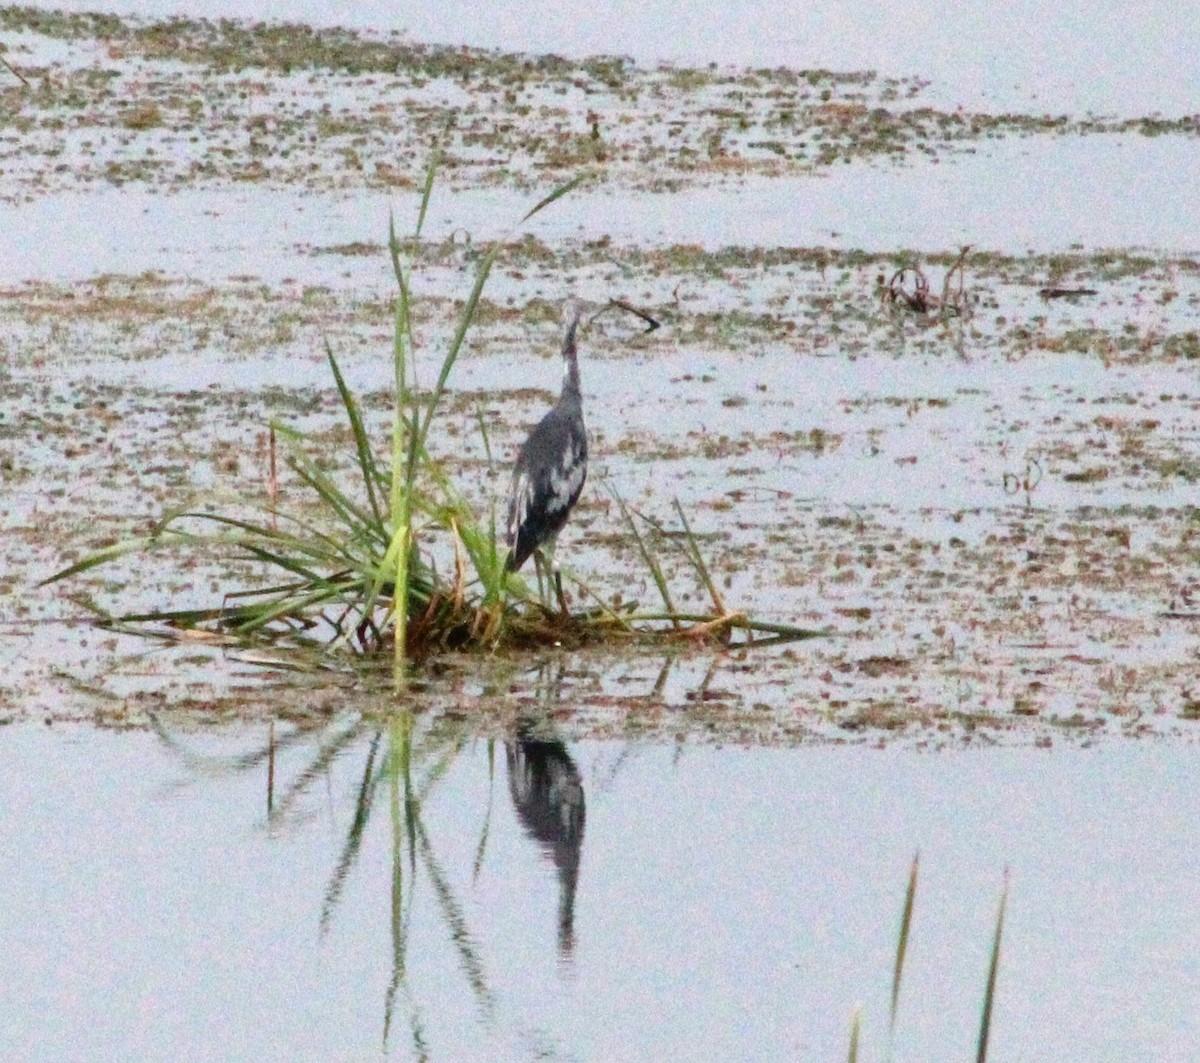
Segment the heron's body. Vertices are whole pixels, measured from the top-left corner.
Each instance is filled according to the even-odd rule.
[[[562,352],[564,366],[562,391],[558,402],[538,423],[520,449],[515,466],[509,499],[506,537],[510,552],[506,563],[507,571],[516,571],[538,550],[552,551],[554,540],[565,524],[583,489],[587,471],[587,436],[583,418],[576,344],[576,333],[581,314],[581,305],[572,299],[564,310],[565,328]]]

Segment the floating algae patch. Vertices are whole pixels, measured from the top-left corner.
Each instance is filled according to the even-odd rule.
[[[246,661],[243,647],[178,645],[175,634],[148,655],[145,688],[104,683],[105,662],[137,651],[64,625],[90,605],[218,604],[230,579],[260,576],[255,565],[199,557],[165,575],[128,561],[84,575],[69,594],[29,591],[30,584],[89,551],[150,529],[181,497],[200,512],[280,494],[307,515],[288,472],[271,477],[269,420],[309,433],[318,467],[336,473],[354,466],[322,350],[327,339],[358,395],[366,433],[381,445],[389,436],[390,276],[381,238],[391,189],[411,189],[429,137],[454,113],[441,171],[452,192],[433,206],[427,240],[403,244],[422,280],[414,331],[421,351],[452,334],[462,286],[484,255],[455,212],[490,236],[521,188],[588,168],[602,183],[559,222],[506,238],[430,448],[482,513],[501,512],[513,450],[557,386],[553,310],[566,288],[626,297],[652,310],[664,328],[635,342],[599,326],[584,339],[583,376],[593,448],[591,481],[559,555],[611,608],[658,599],[609,489],[615,488],[656,550],[680,607],[699,606],[711,593],[689,568],[685,543],[699,543],[727,600],[837,637],[741,662],[718,655],[714,681],[659,715],[714,722],[714,735],[799,734],[1024,741],[1056,734],[1186,733],[1193,695],[1192,558],[1197,264],[1174,234],[1175,255],[1024,238],[1024,231],[1059,232],[1005,197],[982,218],[961,198],[1003,174],[1049,173],[1120,146],[1122,158],[1168,158],[1193,135],[1187,124],[942,114],[924,105],[922,86],[861,75],[661,69],[441,49],[297,27],[77,18],[4,10],[13,34],[5,56],[27,79],[9,82],[12,188],[44,202],[9,208],[15,222],[69,235],[95,213],[131,223],[118,252],[46,237],[46,248],[4,278],[0,467],[12,500],[3,520],[16,575],[5,574],[3,659],[13,665],[6,700],[14,712],[78,713],[80,691],[99,689],[138,719],[137,701],[187,675],[176,701],[257,713],[256,685],[300,683],[282,664]],[[963,261],[962,297],[951,314],[885,302],[888,276],[918,266],[939,293],[941,277]],[[568,687],[595,727],[620,727],[623,702],[620,654]],[[973,150],[948,166],[862,167],[862,161],[904,158]],[[313,668],[313,704],[360,682]],[[837,236],[848,203],[858,228]]]
[[[958,321],[894,311],[879,300],[877,279],[904,256],[860,253],[694,249],[636,262],[628,290],[647,294],[665,329],[634,344],[603,328],[583,337],[582,368],[593,447],[593,477],[559,554],[612,604],[657,598],[605,483],[642,515],[682,608],[705,601],[706,591],[689,573],[672,495],[681,499],[723,594],[746,607],[836,635],[819,643],[744,656],[681,650],[662,691],[653,693],[664,656],[578,651],[558,657],[579,733],[667,734],[694,724],[717,741],[1090,741],[1109,733],[1190,735],[1195,645],[1194,515],[1188,493],[1199,402],[1189,359],[1160,339],[1187,330],[1195,310],[1196,270],[1189,259],[1073,255],[1067,259],[982,255],[966,269],[973,310]],[[11,500],[4,519],[8,562],[0,643],[7,714],[135,721],[172,704],[194,713],[260,715],[287,698],[296,712],[319,714],[347,698],[385,710],[371,675],[315,664],[306,672],[236,646],[169,639],[147,645],[65,623],[88,615],[80,601],[191,605],[218,601],[230,579],[254,577],[255,568],[198,558],[176,572],[128,562],[88,574],[66,594],[29,589],[65,562],[157,521],[182,489],[198,508],[268,494],[270,417],[311,431],[322,461],[345,464],[347,434],[317,346],[322,322],[364,397],[363,414],[373,438],[386,438],[383,296],[265,287],[252,279],[203,284],[150,274],[9,289],[3,302],[6,386],[0,405],[0,463]],[[488,304],[444,409],[446,431],[430,444],[480,506],[501,506],[512,452],[556,382],[554,326],[546,308],[559,258],[544,244],[514,242],[499,301]],[[451,666],[430,690],[465,696],[459,711],[504,720],[521,704],[528,674],[519,660]],[[752,343],[716,344],[686,325],[691,308],[739,307],[742,321],[793,314],[817,324]],[[576,275],[602,279],[607,248],[576,242],[563,251]],[[453,301],[439,296],[424,302],[423,344],[452,328]],[[447,288],[469,260],[466,247],[423,247]],[[1052,279],[1096,288],[1097,297],[1047,301],[1039,292]],[[1086,325],[1105,341],[1067,349],[1054,339]],[[1147,342],[1121,349],[1131,314]],[[921,260],[938,276],[955,254]],[[240,335],[223,341],[213,322],[229,322]],[[277,489],[294,498],[296,486],[283,474]]]
[[[923,82],[859,72],[648,68],[618,57],[564,58],[412,43],[404,38],[295,24],[175,18],[158,21],[0,7],[0,27],[8,33],[6,58],[16,75],[2,82],[6,136],[0,150],[11,196],[25,197],[95,185],[176,189],[233,182],[322,189],[347,188],[416,189],[429,141],[445,134],[444,178],[459,187],[489,184],[523,188],[563,180],[585,166],[615,185],[653,190],[813,172],[864,160],[901,163],[976,149],[999,139],[1110,136],[1192,139],[1198,130],[1192,117],[1113,118],[972,112],[934,107],[922,99]]]

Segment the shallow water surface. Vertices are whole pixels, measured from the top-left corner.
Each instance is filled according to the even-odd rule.
[[[1187,750],[1126,744],[1087,751],[983,750],[935,754],[821,747],[774,750],[583,742],[565,746],[550,733],[488,744],[445,720],[369,728],[350,716],[304,731],[266,727],[121,733],[15,725],[0,732],[0,874],[6,886],[0,933],[8,957],[0,983],[7,1058],[26,1060],[433,1059],[842,1059],[853,1006],[864,1003],[864,1059],[884,1058],[894,944],[911,858],[920,849],[921,874],[895,1040],[895,1059],[967,1058],[975,1043],[995,914],[1006,867],[1012,881],[991,1049],[993,1059],[1114,1061],[1193,1058],[1200,1050],[1200,921],[1193,826],[1200,812]]]
[[[1196,908],[1197,544],[1200,276],[1193,48],[1174,8],[1017,4],[998,18],[916,3],[807,13],[745,0],[707,10],[653,2],[561,16],[505,0],[484,19],[453,2],[404,13],[415,39],[452,41],[452,54],[398,48],[381,67],[371,41],[276,27],[74,24],[10,9],[0,86],[13,120],[0,149],[0,527],[0,883],[0,1055],[17,1060],[828,1060],[845,1058],[851,1016],[863,1004],[863,1060],[970,1059],[1004,874],[1011,886],[990,1059],[1200,1059],[1200,909]],[[480,513],[502,503],[507,462],[558,380],[553,308],[567,291],[647,305],[665,327],[636,337],[605,321],[582,336],[593,472],[559,554],[606,598],[656,600],[606,486],[646,515],[681,605],[703,597],[682,564],[672,499],[679,498],[732,607],[829,633],[792,647],[613,649],[438,662],[400,698],[364,662],[234,646],[172,630],[158,643],[87,624],[89,603],[117,611],[211,605],[249,572],[209,559],[127,558],[47,589],[31,585],[91,550],[149,529],[165,510],[268,498],[267,422],[311,432],[305,451],[335,473],[351,458],[323,351],[335,348],[375,441],[389,440],[393,277],[384,244],[389,212],[409,232],[430,144],[455,117],[415,267],[417,349],[427,384],[489,238],[506,240],[430,444]],[[205,14],[304,17],[390,29],[396,6],[219,2]],[[892,1054],[887,1053],[890,980],[909,865],[919,849],[922,872]],[[948,299],[956,260],[964,283],[943,313],[910,313],[887,299],[886,277],[916,264]],[[643,67],[458,53],[460,45],[635,54]],[[589,172],[593,179],[521,228],[514,223],[552,187]],[[118,9],[163,14],[176,0],[117,0]],[[301,486],[285,473],[280,497],[307,514]],[[792,69],[715,73],[712,60]]]
[[[1008,254],[1061,252],[1074,247],[1148,249],[1191,255],[1200,244],[1200,205],[1187,191],[1200,183],[1200,152],[1191,141],[1166,138],[1096,136],[1076,140],[1002,141],[942,160],[915,159],[906,165],[882,167],[861,163],[803,177],[752,179],[663,195],[634,196],[605,189],[576,192],[568,207],[541,215],[527,228],[541,239],[721,247],[876,247],[884,233],[891,247],[933,253],[963,244]],[[243,186],[169,193],[106,189],[0,206],[4,242],[23,251],[0,258],[0,283],[19,284],[35,276],[80,281],[99,274],[135,274],[151,271],[212,282],[248,276],[269,285],[328,285],[347,290],[387,292],[393,282],[385,255],[328,257],[313,251],[385,244],[389,213],[405,228],[418,205],[412,193],[319,193]],[[513,234],[513,224],[537,197],[490,187],[479,191],[436,192],[425,231],[438,241],[466,235],[478,242]]]
[[[996,10],[986,6],[948,7],[918,0],[890,4],[884,17],[876,5],[853,3],[808,8],[746,0],[684,5],[667,0],[621,0],[604,8],[568,3],[546,10],[525,0],[507,0],[488,6],[486,16],[469,0],[399,7],[390,0],[257,0],[215,0],[203,8],[208,17],[302,20],[322,25],[347,25],[385,32],[403,30],[418,40],[570,55],[629,55],[641,62],[671,61],[793,68],[872,69],[891,75],[917,74],[933,78],[939,91],[956,101],[1055,111],[1064,108],[1122,114],[1148,110],[1185,114],[1196,106],[1191,90],[1200,74],[1194,24],[1185,7],[1163,0],[1140,5],[1060,3],[1026,0]],[[196,14],[187,0],[109,0],[104,9],[156,17]],[[38,0],[37,7],[96,10],[96,0]]]

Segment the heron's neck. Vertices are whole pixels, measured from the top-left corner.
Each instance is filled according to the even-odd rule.
[[[566,332],[562,349],[563,369],[562,398],[580,398],[580,380],[577,357],[576,332],[576,323],[572,322]]]

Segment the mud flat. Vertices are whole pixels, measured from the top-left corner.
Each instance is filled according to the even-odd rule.
[[[167,707],[251,716],[286,701],[299,715],[354,700],[365,714],[387,712],[388,699],[371,668],[343,660],[301,675],[258,652],[196,643],[161,647],[86,626],[80,597],[114,609],[212,603],[235,574],[201,560],[111,567],[67,586],[34,590],[35,580],[186,500],[205,506],[265,491],[264,425],[279,416],[319,433],[334,464],[348,455],[322,345],[329,338],[385,440],[391,293],[385,241],[389,211],[405,227],[432,139],[447,139],[427,240],[416,248],[419,342],[431,352],[445,339],[485,239],[507,242],[453,388],[446,431],[433,444],[485,508],[503,495],[511,450],[555,386],[553,304],[567,289],[651,306],[666,327],[639,339],[607,323],[583,338],[583,367],[594,458],[592,483],[562,548],[571,565],[611,596],[653,599],[604,483],[663,525],[668,558],[675,496],[686,506],[732,601],[756,613],[831,631],[819,642],[764,651],[591,652],[566,661],[448,661],[427,679],[436,703],[501,729],[530,697],[529,669],[555,669],[568,722],[581,734],[690,732],[735,741],[1077,742],[1112,734],[1192,737],[1197,708],[1194,523],[1200,263],[1194,255],[1194,198],[1170,194],[1196,175],[1196,122],[1189,117],[1096,117],[939,109],[926,81],[862,73],[640,66],[620,57],[577,60],[425,45],[348,30],[187,20],[152,21],[3,7],[3,290],[0,294],[0,460],[6,564],[0,578],[0,709],[5,715],[135,722]],[[934,292],[970,243],[953,312],[915,312],[882,297],[895,271],[918,263]],[[552,184],[586,170],[592,181],[519,232],[512,224]]]

